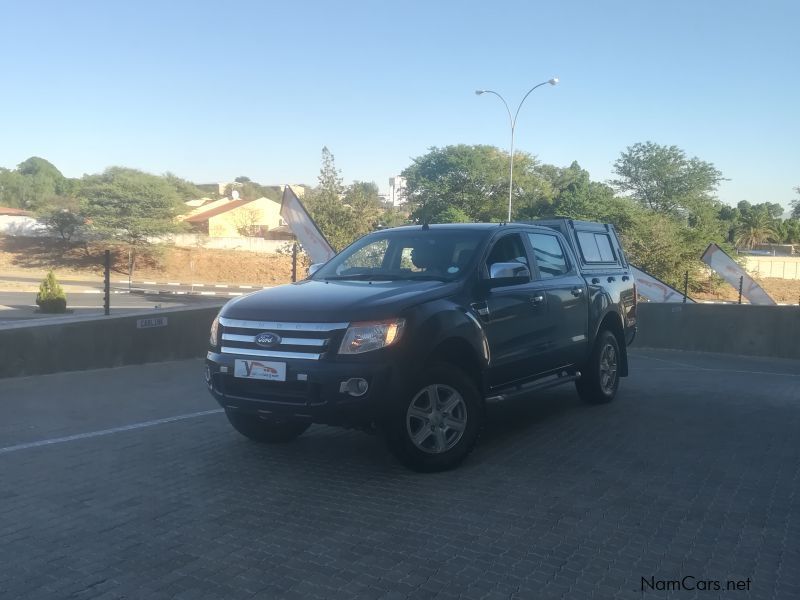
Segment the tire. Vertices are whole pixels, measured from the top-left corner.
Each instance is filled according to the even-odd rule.
[[[434,472],[447,470],[459,465],[474,448],[483,429],[485,420],[483,401],[473,380],[463,370],[448,364],[437,364],[425,370],[419,378],[401,394],[394,398],[385,426],[389,447],[392,452],[405,466],[420,472]]]
[[[307,430],[311,426],[310,422],[291,420],[280,420],[265,418],[255,414],[245,413],[226,408],[225,413],[232,426],[241,434],[251,440],[261,443],[284,443],[295,439]]]
[[[576,383],[576,388],[581,399],[587,403],[596,404],[602,404],[610,402],[615,398],[619,385],[619,364],[621,355],[617,338],[609,330],[601,330],[598,335],[588,363],[582,374],[581,378]]]

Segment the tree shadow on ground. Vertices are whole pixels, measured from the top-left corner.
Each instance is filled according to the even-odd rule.
[[[118,274],[128,274],[129,258],[127,247],[116,244],[106,244],[98,242],[68,241],[50,238],[18,237],[0,237],[0,252],[9,254],[11,266],[23,269],[84,271],[88,274],[102,276],[104,268],[104,253],[106,249],[110,250],[112,258],[111,270]],[[136,269],[158,268],[159,263],[157,253],[145,252],[138,255],[136,262]]]

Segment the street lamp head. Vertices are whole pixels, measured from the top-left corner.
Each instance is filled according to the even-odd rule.
[[[551,85],[554,86],[559,83],[559,78],[557,77],[553,77],[547,82]]]
[[[481,95],[485,93],[487,91],[485,90],[475,90],[475,94],[477,95]]]

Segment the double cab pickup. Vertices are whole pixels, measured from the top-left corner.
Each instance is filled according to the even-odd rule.
[[[515,398],[530,401],[538,390],[572,381],[581,399],[591,403],[611,402],[628,370],[627,348],[636,333],[636,287],[632,271],[613,226],[559,218],[526,223],[411,226],[381,230],[362,237],[323,265],[312,265],[306,280],[253,293],[227,302],[212,324],[205,376],[209,390],[223,408],[233,428],[256,442],[286,442],[300,435],[313,423],[359,428],[384,435],[393,453],[406,465],[420,471],[444,470],[459,464],[475,446],[485,425],[485,404]]]

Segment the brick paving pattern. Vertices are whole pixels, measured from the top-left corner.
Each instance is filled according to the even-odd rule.
[[[315,426],[291,445],[259,446],[237,435],[219,413],[96,437],[0,453],[0,598],[138,599],[355,598],[395,599],[704,598],[800,598],[800,363],[640,349],[632,352],[632,374],[611,406],[581,405],[571,387],[549,391],[535,399],[491,408],[489,427],[477,451],[455,472],[417,475],[398,466],[378,438],[350,431]],[[199,361],[0,381],[0,447],[216,408],[203,387]],[[642,591],[642,577],[668,582],[686,576],[723,582],[723,591]],[[724,591],[725,582],[750,578],[749,591]]]

